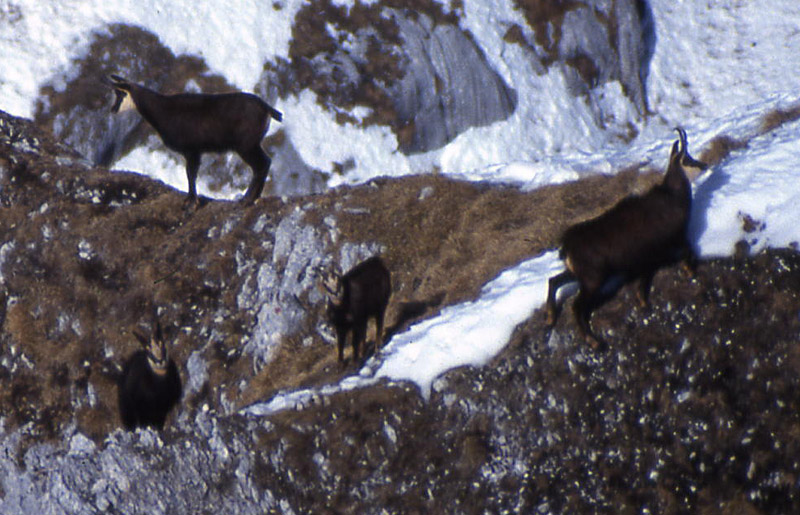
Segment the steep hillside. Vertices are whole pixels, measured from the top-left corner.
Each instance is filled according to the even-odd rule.
[[[134,506],[157,513],[217,511],[296,513],[482,513],[488,511],[571,513],[591,511],[614,513],[708,511],[738,513],[791,513],[797,511],[798,448],[800,431],[796,339],[800,323],[800,256],[793,250],[769,251],[749,258],[744,244],[740,257],[703,262],[693,280],[670,268],[656,276],[650,312],[639,310],[626,287],[594,315],[595,329],[610,339],[608,353],[593,353],[578,340],[568,308],[552,331],[544,328],[539,310],[518,329],[508,347],[486,367],[454,370],[436,381],[427,402],[413,385],[389,383],[316,398],[308,405],[263,417],[243,416],[236,410],[290,388],[333,383],[358,370],[353,362],[339,367],[321,319],[323,300],[316,288],[315,266],[349,266],[376,251],[387,257],[395,287],[388,315],[389,334],[450,304],[475,298],[482,285],[507,267],[555,246],[558,234],[570,223],[592,216],[628,192],[644,190],[658,176],[633,170],[523,193],[516,189],[452,181],[433,174],[399,179],[376,179],[362,186],[291,199],[265,197],[246,210],[236,203],[209,200],[194,212],[182,209],[183,194],[143,176],[95,167],[24,120],[0,113],[0,282],[2,289],[0,346],[0,471],[0,511],[133,511]],[[117,414],[115,381],[124,358],[136,348],[133,330],[148,331],[150,306],[155,305],[185,384],[185,398],[163,432],[122,432]]]
[[[98,403],[80,412],[87,432],[100,438],[118,425],[113,418],[113,376],[124,356],[136,347],[132,329],[148,330],[150,305],[157,305],[177,359],[220,364],[207,366],[208,381],[193,377],[189,397],[230,411],[286,387],[306,386],[340,377],[331,346],[317,333],[322,306],[315,267],[332,265],[344,271],[366,256],[379,251],[390,264],[395,288],[387,319],[390,333],[444,305],[475,298],[481,286],[508,266],[553,246],[564,225],[608,204],[649,177],[638,178],[632,171],[615,177],[590,179],[591,187],[572,185],[523,193],[515,189],[453,181],[433,175],[394,180],[376,179],[368,185],[288,200],[265,196],[252,209],[230,202],[207,201],[196,213],[183,208],[183,195],[141,175],[93,168],[24,121],[3,115],[3,127],[12,135],[5,140],[2,276],[7,303],[5,330],[18,359],[31,360],[37,372],[28,371],[32,392],[26,405],[80,406],[87,395]],[[60,387],[80,380],[80,389],[42,388],[36,376],[43,374]],[[53,432],[70,422],[68,417],[48,417]],[[72,371],[64,363],[68,358],[80,365]]]

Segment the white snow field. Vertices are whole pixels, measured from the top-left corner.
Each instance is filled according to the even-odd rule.
[[[507,26],[525,23],[511,0],[465,0],[461,27],[470,32],[496,71],[518,93],[518,106],[509,119],[466,131],[441,149],[409,157],[395,151],[398,143],[389,128],[340,126],[308,90],[277,105],[285,114],[284,127],[305,163],[324,170],[352,158],[357,165],[343,176],[333,176],[328,185],[360,183],[376,176],[424,173],[436,167],[446,174],[466,180],[511,183],[525,189],[578,178],[589,173],[612,173],[630,164],[648,162],[663,170],[677,124],[688,130],[690,150],[697,157],[705,144],[717,135],[752,138],[748,147],[738,150],[696,185],[692,234],[701,256],[729,255],[737,241],[745,237],[757,251],[765,246],[782,247],[800,240],[800,122],[792,122],[756,138],[763,114],[800,104],[800,5],[796,0],[712,0],[701,2],[665,0],[650,1],[657,37],[646,83],[650,116],[639,120],[618,83],[607,84],[597,94],[617,125],[632,123],[639,134],[630,144],[621,142],[595,123],[586,101],[569,93],[559,72],[536,74],[517,46],[502,40]],[[70,60],[86,49],[92,33],[115,21],[139,25],[157,34],[173,52],[201,55],[212,70],[243,90],[252,90],[261,73],[263,61],[287,54],[293,14],[304,4],[301,0],[281,0],[281,9],[261,0],[237,1],[237,10],[221,0],[199,2],[143,0],[24,0],[0,3],[0,109],[30,118],[40,85],[69,68]],[[363,370],[337,384],[316,391],[287,392],[243,411],[255,415],[304,404],[318,395],[371,384],[381,378],[414,381],[427,396],[438,375],[453,367],[485,363],[506,344],[512,329],[544,301],[547,278],[561,268],[555,251],[521,263],[487,284],[477,300],[444,309],[438,317],[418,323],[389,342],[379,356],[368,361]],[[183,162],[141,148],[117,163],[116,168],[164,170],[161,179],[182,188]],[[741,220],[745,214],[764,224],[756,233],[744,235]]]

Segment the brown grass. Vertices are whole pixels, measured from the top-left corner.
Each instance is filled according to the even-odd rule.
[[[557,56],[557,51],[561,37],[563,21],[566,13],[583,5],[575,0],[516,0],[516,5],[524,13],[526,20],[535,33],[536,43],[547,51],[554,60]]]
[[[700,155],[699,159],[710,166],[713,166],[722,162],[733,152],[747,146],[748,142],[732,138],[726,135],[721,135],[712,139]]]
[[[751,139],[769,133],[786,124],[800,119],[800,105],[796,105],[785,109],[776,109],[762,116],[760,126],[757,132],[744,139],[739,139],[723,134],[712,139],[704,150],[700,155],[700,160],[712,166],[716,165],[724,161],[733,152],[747,147]]]
[[[761,126],[761,133],[767,133],[785,124],[796,120],[800,118],[800,104],[786,109],[777,109],[763,116]]]

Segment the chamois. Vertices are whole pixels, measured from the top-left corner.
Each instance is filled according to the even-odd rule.
[[[603,285],[614,276],[628,280],[639,279],[637,298],[642,307],[648,306],[648,295],[654,275],[660,267],[682,260],[687,270],[694,272],[695,256],[687,235],[691,206],[691,182],[707,168],[706,164],[692,158],[688,152],[686,132],[676,127],[679,137],[672,147],[667,170],[662,181],[643,195],[626,197],[600,216],[568,228],[562,236],[561,256],[567,269],[550,279],[546,305],[547,325],[554,325],[557,316],[556,291],[564,284],[577,280],[580,291],[572,306],[580,334],[593,349],[600,349],[601,343],[591,331],[590,320],[592,310],[601,302]]]
[[[110,85],[114,88],[116,99],[111,112],[119,112],[135,108],[141,115],[157,132],[167,147],[183,155],[185,159],[188,182],[188,193],[187,204],[197,204],[196,179],[202,153],[234,151],[249,165],[253,172],[252,180],[242,200],[245,205],[252,204],[261,195],[271,162],[271,158],[261,149],[261,142],[269,127],[271,119],[282,121],[282,114],[255,95],[247,93],[207,94],[190,93],[164,95],[140,85],[132,83],[117,75],[109,75]]]
[[[369,317],[374,317],[376,324],[376,350],[382,346],[382,339],[384,316],[391,292],[391,284],[390,273],[380,257],[374,256],[355,266],[343,276],[334,273],[325,278],[324,285],[328,292],[328,303],[327,312],[330,323],[334,326],[337,335],[338,359],[341,364],[344,360],[344,347],[348,332],[352,331],[353,360],[358,360],[360,355],[360,346],[365,339]]]
[[[155,319],[153,333],[149,340],[135,331],[134,334],[144,349],[137,351],[129,358],[124,367],[118,383],[118,398],[120,414],[124,427],[129,430],[133,430],[137,427],[149,426],[161,430],[164,425],[168,412],[179,402],[182,392],[181,380],[175,363],[168,355],[159,322]]]

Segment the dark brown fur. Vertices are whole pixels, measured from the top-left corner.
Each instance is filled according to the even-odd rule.
[[[619,276],[626,280],[639,279],[638,300],[645,307],[653,276],[660,267],[682,259],[690,270],[694,264],[694,253],[687,234],[691,205],[691,183],[685,172],[688,168],[705,169],[705,164],[695,160],[687,153],[685,132],[678,128],[680,138],[672,147],[668,168],[663,181],[641,196],[627,197],[598,217],[575,225],[566,230],[562,238],[561,254],[568,269],[550,279],[546,306],[549,324],[556,323],[556,293],[559,287],[573,280],[579,282],[579,292],[573,306],[580,333],[594,349],[600,347],[600,341],[593,335],[590,325],[591,312],[602,298],[602,288],[611,277]]]
[[[391,294],[391,284],[390,273],[381,259],[377,256],[368,259],[353,268],[338,280],[338,301],[329,300],[328,309],[329,320],[334,327],[337,335],[338,353],[339,362],[343,362],[344,347],[348,332],[352,331],[352,344],[354,360],[358,360],[360,355],[360,346],[364,342],[369,318],[376,318],[376,350],[381,347],[385,311]]]
[[[253,169],[253,178],[243,198],[244,203],[251,204],[260,196],[272,161],[261,148],[261,142],[268,129],[271,118],[282,121],[282,114],[255,95],[240,92],[224,94],[203,94],[187,93],[172,95],[164,95],[140,85],[130,83],[120,77],[112,75],[110,80],[117,93],[114,111],[118,110],[125,94],[129,94],[143,118],[148,121],[158,133],[167,147],[182,154],[186,160],[189,193],[188,202],[196,203],[196,177],[202,153],[234,151]]]
[[[182,386],[176,363],[169,358],[162,338],[160,325],[155,321],[154,335],[150,341],[137,334],[136,335],[144,349],[136,351],[127,361],[118,382],[118,398],[120,414],[124,428],[132,431],[137,427],[152,427],[156,429],[162,429],[169,411],[179,403],[182,393]],[[160,359],[164,366],[164,373],[156,373],[150,363]]]

